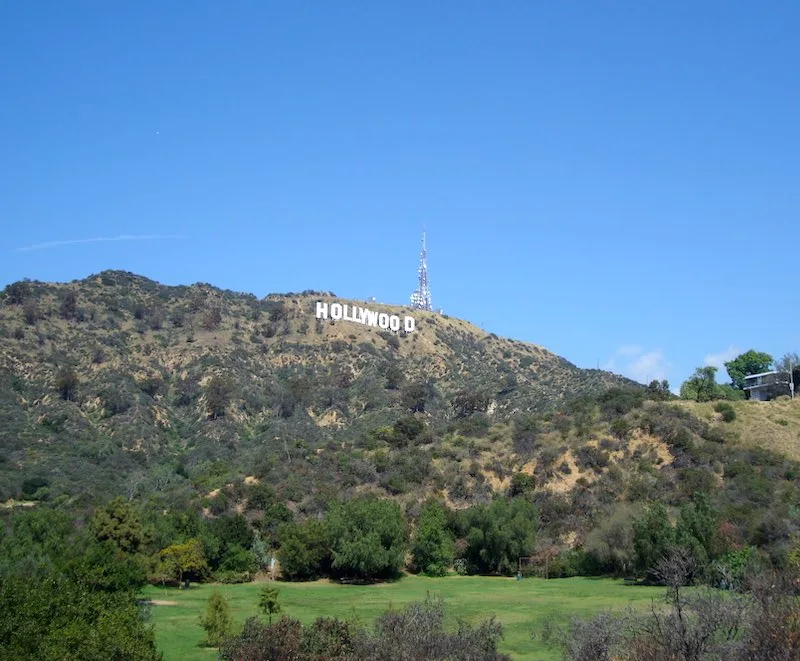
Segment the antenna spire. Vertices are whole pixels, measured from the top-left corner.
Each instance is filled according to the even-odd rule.
[[[418,288],[411,294],[411,306],[416,309],[433,311],[431,293],[428,282],[427,260],[426,237],[425,231],[422,232],[422,247],[418,272],[419,281]]]

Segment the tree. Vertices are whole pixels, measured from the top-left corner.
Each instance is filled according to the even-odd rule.
[[[76,395],[77,388],[79,381],[77,374],[70,368],[65,367],[60,370],[59,371],[56,377],[56,386],[62,399],[66,401],[73,401]]]
[[[134,505],[126,501],[121,497],[117,497],[106,504],[96,509],[90,521],[90,529],[96,540],[101,541],[109,540],[123,552],[133,554],[140,552],[147,541],[148,537],[142,524],[138,511]]]
[[[405,416],[397,420],[392,427],[395,438],[403,439],[407,442],[413,442],[423,431],[425,427],[423,422],[413,416]]]
[[[99,543],[91,543],[78,557],[66,564],[66,573],[82,584],[90,587],[95,590],[102,590],[110,592],[139,589],[146,583],[147,575],[147,557],[140,555],[132,555],[124,553],[112,541],[106,541]]]
[[[705,402],[714,399],[717,392],[716,376],[717,368],[713,366],[697,367],[694,375],[681,385],[680,397],[684,399],[690,399],[699,402]]]
[[[314,519],[310,519],[303,523],[288,523],[279,529],[278,537],[280,541],[280,547],[277,553],[283,577],[292,580],[306,580],[316,578],[329,570],[330,564],[330,547],[328,529],[325,522]]]
[[[168,567],[172,567],[173,575],[177,574],[178,581],[183,582],[184,578],[197,580],[201,580],[208,573],[208,566],[201,541],[194,537],[183,543],[174,544],[162,550],[159,555],[161,560]]]
[[[785,355],[778,360],[775,361],[775,369],[787,373],[791,372],[795,386],[795,392],[800,391],[800,356],[796,352],[786,353]]]
[[[732,360],[724,363],[731,380],[731,385],[737,389],[742,390],[745,384],[745,377],[753,374],[757,374],[765,372],[769,370],[773,363],[773,359],[771,355],[763,352],[757,352],[751,349]]]
[[[670,523],[666,508],[662,502],[655,502],[648,505],[642,515],[634,520],[634,548],[636,552],[637,567],[642,571],[653,572],[658,562],[669,556],[675,541],[675,531]]]
[[[454,538],[447,525],[447,518],[445,508],[439,503],[435,501],[429,501],[423,508],[418,521],[412,545],[412,553],[414,565],[425,574],[432,576],[444,576],[454,560]]]
[[[667,589],[667,601],[669,609],[651,609],[650,616],[642,623],[640,633],[640,644],[644,643],[652,658],[696,661],[727,658],[735,649],[733,645],[746,623],[745,616],[748,602],[740,595],[724,594],[704,589],[688,593],[682,587],[688,585],[697,568],[693,557],[684,550],[676,549],[657,563],[654,573]],[[643,658],[641,651],[635,658]],[[749,658],[764,658],[757,655]]]
[[[795,371],[800,369],[800,355],[795,352],[790,352],[785,354],[779,359],[775,361],[775,369],[778,370],[787,372],[791,369]]]
[[[707,495],[701,492],[696,492],[693,496],[691,502],[681,508],[680,514],[676,526],[675,537],[677,546],[684,548],[691,554],[700,569],[707,563],[717,557],[717,532],[719,525],[719,515],[713,507]]]
[[[497,498],[488,505],[477,505],[462,511],[457,522],[459,533],[466,542],[466,548],[463,553],[469,573],[498,573],[508,575],[512,574],[517,570],[519,557],[532,555],[536,541],[536,524],[538,520],[537,510],[532,503],[524,498]]]
[[[34,579],[22,574],[5,575],[0,582],[0,659],[34,659],[46,661],[61,659],[83,659],[92,660],[111,659],[145,661],[157,661],[162,658],[156,649],[153,630],[143,621],[134,590],[98,589],[92,584],[76,578],[68,572],[52,570]]]
[[[609,517],[603,520],[587,535],[584,545],[586,551],[602,572],[612,572],[618,575],[627,575],[634,569],[636,554],[634,546],[633,513],[632,506],[623,504],[616,507]]]
[[[77,312],[77,296],[75,292],[70,290],[63,294],[60,303],[59,312],[61,317],[66,320],[75,319]]]
[[[232,386],[229,380],[223,376],[219,375],[214,375],[208,383],[206,387],[206,406],[210,419],[216,419],[224,416],[231,399]]]
[[[268,585],[262,588],[259,594],[259,608],[268,618],[270,625],[272,622],[272,616],[281,612],[281,606],[278,599],[279,595],[279,591],[276,587]]]
[[[648,386],[647,385],[646,395],[648,399],[657,400],[667,400],[673,397],[670,391],[669,381],[665,380],[652,380]]]
[[[225,639],[232,635],[233,624],[230,612],[230,606],[227,598],[215,590],[207,601],[206,606],[205,613],[200,616],[200,623],[206,633],[204,644],[210,647],[219,647]]]
[[[466,417],[474,413],[486,411],[491,401],[491,395],[476,388],[465,388],[456,393],[453,399],[452,404],[456,417],[461,418]]]
[[[412,413],[425,413],[426,400],[428,393],[428,389],[426,384],[422,382],[416,382],[407,385],[402,391],[401,400],[402,406]]]
[[[8,284],[4,291],[7,302],[11,305],[22,305],[31,294],[31,288],[29,282],[25,280]]]
[[[371,496],[360,496],[344,503],[338,503],[329,511],[327,519],[331,543],[332,569],[339,576],[354,577],[369,580],[398,575],[404,563],[407,540],[405,520],[399,505],[391,501],[378,499]]]

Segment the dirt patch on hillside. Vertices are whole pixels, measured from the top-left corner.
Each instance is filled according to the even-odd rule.
[[[571,491],[575,486],[580,477],[584,477],[591,480],[587,475],[580,472],[574,455],[570,449],[554,462],[559,465],[566,463],[569,468],[569,473],[560,472],[548,481],[543,487],[554,493],[565,493]]]
[[[668,445],[662,440],[655,436],[645,433],[640,430],[636,430],[633,434],[630,442],[629,447],[632,452],[639,448],[643,450],[652,449],[655,453],[656,457],[661,460],[661,465],[667,465],[672,463],[674,459],[673,455],[670,453]]]
[[[178,602],[176,601],[156,599],[150,599],[149,604],[155,606],[177,606]]]

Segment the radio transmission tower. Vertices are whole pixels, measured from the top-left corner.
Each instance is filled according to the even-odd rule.
[[[427,261],[426,240],[426,235],[423,231],[422,238],[422,248],[420,258],[420,263],[418,271],[419,281],[418,288],[411,294],[411,306],[416,309],[432,311],[432,299],[428,281]]]

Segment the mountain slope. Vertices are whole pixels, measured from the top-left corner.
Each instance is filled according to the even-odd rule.
[[[462,420],[484,427],[520,411],[546,411],[571,399],[630,382],[607,372],[580,369],[538,346],[496,337],[466,322],[433,313],[342,300],[313,292],[269,296],[262,300],[203,284],[171,288],[129,273],[109,271],[70,284],[16,283],[6,289],[0,309],[0,471],[6,474],[0,499],[18,493],[25,479],[39,478],[60,493],[82,493],[85,498],[120,488],[120,482],[171,457],[183,472],[192,467],[204,475],[224,470],[214,462],[240,463],[259,454],[287,460],[337,444],[359,442],[368,434],[412,412],[430,425]],[[414,333],[394,333],[352,322],[315,319],[316,302],[345,303],[417,319]]]

